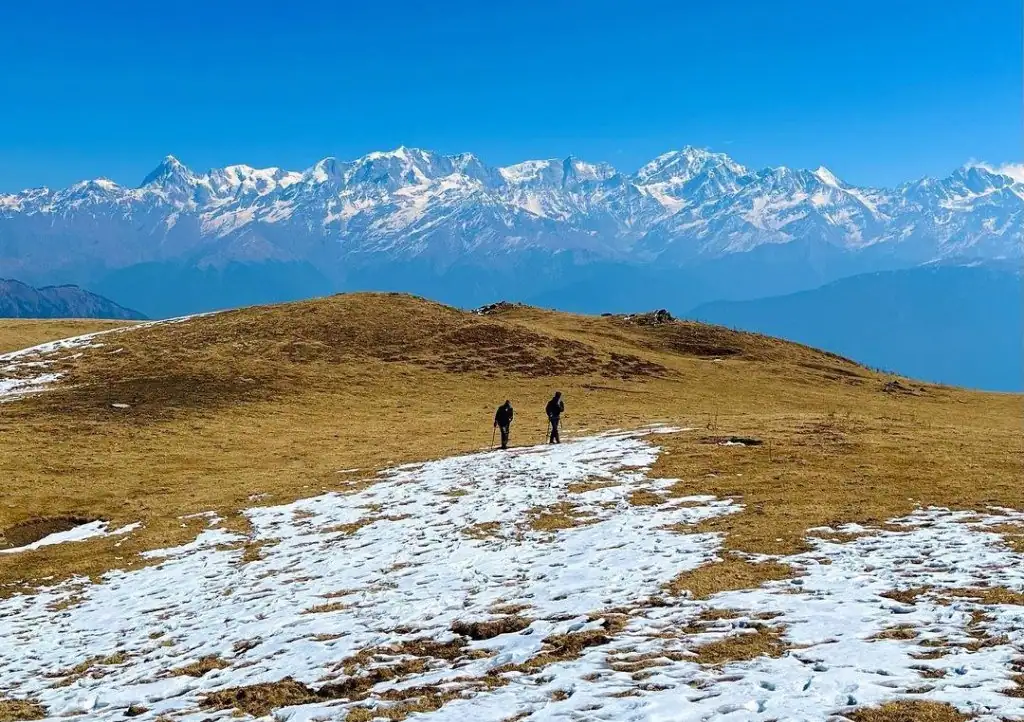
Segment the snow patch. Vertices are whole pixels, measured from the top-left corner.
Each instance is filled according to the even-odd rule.
[[[58,544],[83,541],[97,537],[118,536],[127,534],[141,527],[141,523],[137,522],[124,526],[112,531],[107,531],[108,521],[94,521],[79,525],[69,530],[50,534],[30,544],[14,548],[0,549],[0,555],[6,555],[20,553]]]

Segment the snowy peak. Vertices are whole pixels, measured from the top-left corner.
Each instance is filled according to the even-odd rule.
[[[813,173],[821,182],[827,185],[835,187],[842,187],[842,183],[829,169],[824,166],[819,166]]]
[[[736,177],[748,174],[748,170],[727,155],[685,145],[681,150],[665,153],[642,167],[634,177],[639,184],[664,183],[684,183],[699,175],[707,173]]]
[[[328,157],[319,161],[302,174],[302,178],[306,183],[315,184],[332,183],[340,185],[344,182],[345,166],[333,157]]]
[[[617,171],[608,163],[588,163],[569,155],[563,163],[563,181],[568,180],[579,182],[599,182],[607,180],[617,175]]]
[[[941,179],[926,179],[891,189],[862,188],[846,183],[824,166],[812,170],[777,167],[752,171],[725,154],[689,146],[660,155],[632,174],[623,174],[610,165],[569,156],[491,167],[471,153],[451,155],[402,146],[345,162],[328,156],[302,172],[235,164],[198,174],[169,155],[135,188],[125,188],[105,179],[86,181],[59,191],[37,189],[0,197],[0,258],[14,258],[44,233],[53,245],[37,258],[74,257],[89,265],[193,254],[214,254],[220,260],[267,258],[307,259],[318,253],[325,272],[334,273],[354,253],[361,259],[431,258],[442,265],[474,258],[492,262],[531,252],[580,252],[590,257],[678,265],[697,258],[711,258],[799,240],[855,252],[872,245],[922,262],[953,257],[1016,258],[1024,256],[1024,183],[983,164],[971,163]],[[43,260],[21,260],[29,274]],[[169,234],[181,243],[177,250],[164,243]]]
[[[559,189],[580,183],[599,183],[615,177],[618,173],[615,168],[606,163],[590,163],[569,155],[564,159],[531,160],[497,169],[499,174],[507,184],[514,186]]]
[[[196,177],[188,168],[172,155],[168,155],[161,162],[141,183],[140,187],[156,186],[183,185],[194,184]]]
[[[264,195],[297,183],[303,178],[303,174],[275,168],[258,169],[245,165],[232,165],[224,168],[211,170],[204,179],[217,196],[256,195]]]

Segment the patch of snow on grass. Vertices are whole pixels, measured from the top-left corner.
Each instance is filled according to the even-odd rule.
[[[44,390],[47,385],[59,380],[60,374],[47,373],[31,377],[25,378],[18,378],[8,379],[0,378],[0,403],[13,397],[36,392]]]
[[[432,657],[396,677],[382,675],[365,698],[357,693],[276,711],[291,722],[344,718],[353,708],[394,705],[406,690],[467,690],[465,695],[415,719],[496,722],[524,712],[532,719],[735,720],[823,720],[831,714],[907,695],[944,700],[993,719],[1024,716],[1024,699],[1004,696],[1011,661],[1024,641],[1024,608],[955,596],[955,589],[986,586],[1024,590],[1024,566],[991,525],[1024,522],[1024,513],[1009,511],[989,517],[929,509],[897,522],[898,531],[862,530],[866,535],[844,543],[817,539],[811,552],[780,558],[801,576],[702,600],[670,596],[663,587],[677,575],[714,560],[720,535],[679,532],[687,526],[738,510],[731,501],[698,494],[644,506],[628,502],[636,492],[665,493],[673,481],[647,477],[658,451],[641,432],[582,438],[562,445],[487,452],[394,468],[371,487],[349,494],[330,493],[289,504],[249,509],[250,536],[208,527],[192,543],[147,554],[159,564],[132,572],[112,572],[97,584],[76,582],[0,601],[0,687],[16,698],[35,697],[54,715],[84,714],[91,720],[119,720],[132,703],[147,708],[137,719],[229,719],[233,713],[200,708],[205,693],[291,677],[314,688],[351,679],[341,663],[358,653],[427,638],[440,642],[462,639],[450,630],[454,622],[495,621],[510,607],[527,620],[525,628],[470,642],[459,661]],[[762,633],[764,626],[781,636],[780,656],[708,665],[697,654],[702,645]],[[537,668],[499,671],[535,659],[553,639],[588,633],[606,634],[594,645]],[[209,656],[224,661],[198,678],[168,673]],[[99,674],[59,675],[84,661],[115,655]],[[882,594],[921,585],[934,589],[910,604]],[[568,516],[563,528],[546,529],[530,521],[559,509]],[[897,624],[914,628],[914,638],[878,638]],[[379,653],[360,662],[363,669],[389,664]],[[624,621],[622,629],[607,627],[610,618]],[[913,655],[938,651],[935,658],[919,659]],[[473,679],[501,683],[472,686]]]

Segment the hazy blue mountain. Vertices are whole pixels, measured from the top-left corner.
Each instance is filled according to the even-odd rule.
[[[783,296],[738,302],[713,302],[696,307],[688,314],[691,318],[783,337],[832,351],[875,367],[926,380],[993,390],[1024,391],[1024,327],[1022,323],[1022,283],[1020,270],[1010,267],[925,266],[913,269],[866,274],[845,278],[813,290]]]
[[[72,285],[52,286],[36,288],[12,279],[0,279],[0,317],[12,318],[92,318],[115,319],[142,319],[146,317],[137,311],[122,306],[104,297]]]
[[[308,263],[287,262],[241,263],[232,262],[220,267],[201,267],[181,262],[152,262],[129,266],[106,275],[96,288],[103,293],[120,299],[145,312],[150,318],[166,318],[179,315],[258,304],[290,301],[333,293],[337,288]]]

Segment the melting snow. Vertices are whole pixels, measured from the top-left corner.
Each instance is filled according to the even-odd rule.
[[[28,348],[0,354],[0,403],[21,395],[41,391],[61,378],[63,374],[45,371],[58,361],[70,361],[82,355],[81,350],[88,348],[99,348],[105,345],[96,341],[100,337],[129,332],[152,326],[182,322],[200,316],[211,314],[202,313],[114,328],[44,343]],[[121,353],[125,349],[117,348],[110,353]]]
[[[199,709],[204,692],[292,677],[314,687],[348,679],[338,664],[361,651],[421,638],[453,640],[452,622],[494,619],[497,605],[517,605],[532,622],[525,630],[470,644],[488,655],[454,664],[438,659],[402,678],[378,683],[367,700],[335,700],[288,708],[261,719],[342,720],[352,708],[388,704],[379,697],[386,689],[464,684],[499,666],[524,662],[538,653],[549,635],[597,629],[611,609],[629,614],[628,625],[605,644],[587,648],[579,658],[508,676],[507,684],[457,700],[415,719],[497,722],[523,712],[531,719],[734,720],[822,720],[855,706],[908,695],[946,700],[991,720],[1024,716],[1024,699],[1003,696],[1016,646],[1024,643],[1024,608],[941,597],[943,589],[984,585],[1024,588],[1024,565],[992,529],[993,524],[1024,524],[1024,513],[1005,510],[977,516],[930,508],[898,522],[895,532],[848,527],[839,531],[866,534],[846,543],[816,540],[814,551],[781,559],[801,573],[798,578],[700,600],[666,596],[662,586],[677,574],[714,560],[721,539],[715,534],[685,532],[686,525],[737,511],[734,503],[701,494],[647,507],[628,503],[633,491],[662,491],[674,482],[648,476],[658,451],[646,432],[609,434],[555,446],[488,452],[395,468],[368,489],[247,511],[253,534],[247,538],[222,528],[207,528],[192,543],[150,554],[161,563],[138,571],[110,573],[97,585],[78,580],[37,594],[0,600],[0,687],[13,697],[35,697],[56,716],[80,714],[91,720],[120,720],[131,703],[148,708],[137,719],[228,720],[233,712]],[[708,667],[695,662],[693,649],[703,643],[752,632],[758,623],[779,628],[791,649],[782,656]],[[535,531],[528,518],[567,501],[586,523],[552,532]],[[210,654],[229,664],[197,678],[170,672]],[[887,591],[923,585],[936,589],[911,605],[880,596]],[[981,622],[990,644],[972,651],[965,646],[980,609],[990,615]],[[694,631],[692,624],[703,611],[728,609],[737,615]],[[117,653],[116,660],[78,678],[58,672]],[[895,624],[913,625],[916,639],[872,639]],[[929,639],[949,646],[933,659],[915,659]],[[54,605],[74,596],[82,598],[60,612]],[[245,541],[259,550],[243,559]]]
[[[111,532],[107,532],[108,522],[102,521],[95,521],[77,526],[69,530],[50,534],[35,542],[21,547],[0,549],[0,555],[11,554],[35,550],[43,547],[70,542],[76,542],[98,537],[124,535],[140,527],[141,523],[136,522],[117,529]]]

